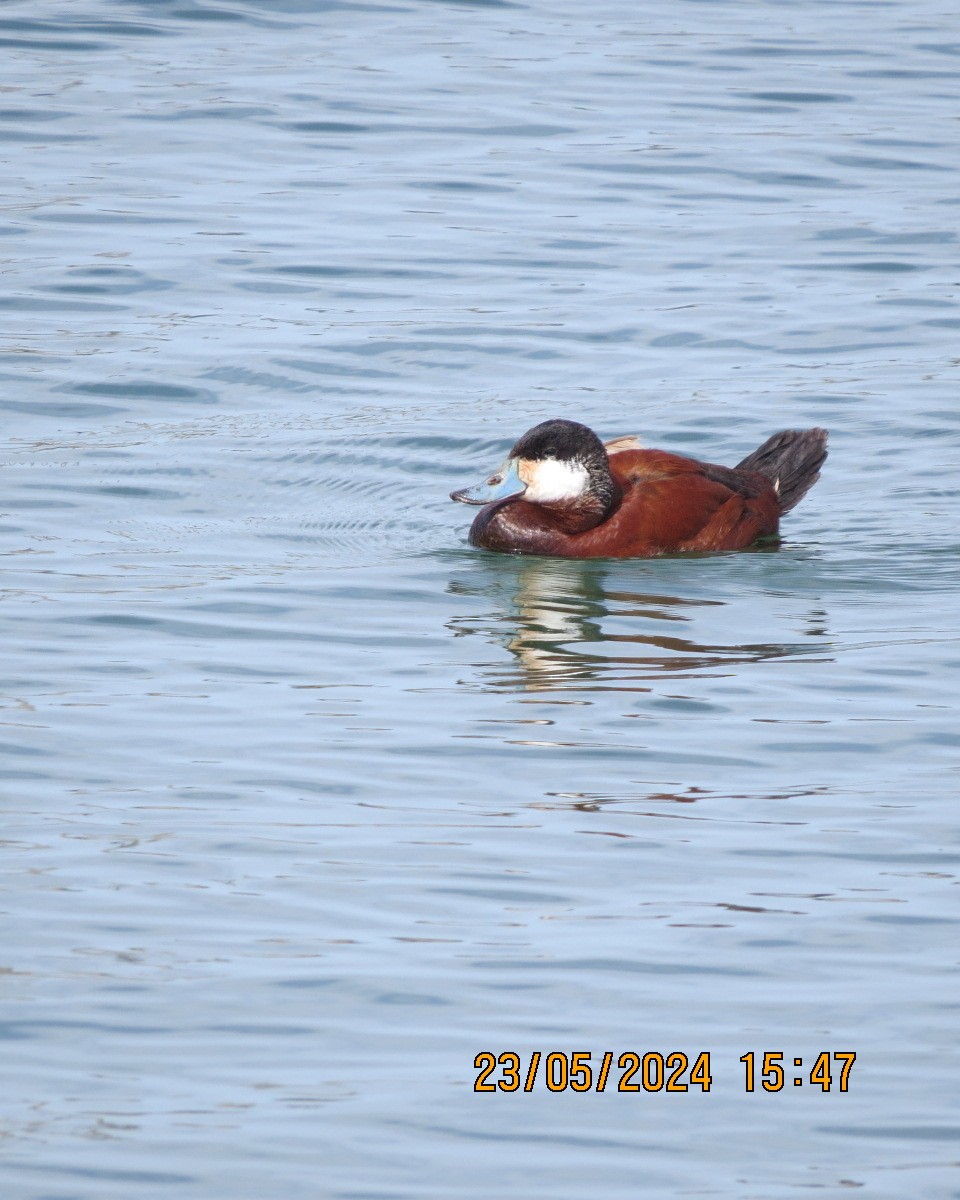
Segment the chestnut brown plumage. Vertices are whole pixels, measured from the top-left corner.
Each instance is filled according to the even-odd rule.
[[[827,432],[821,428],[777,433],[732,469],[664,451],[635,448],[619,438],[608,453],[592,430],[575,422],[553,419],[533,428],[516,443],[501,470],[484,485],[452,494],[453,498],[476,504],[493,497],[476,517],[468,538],[473,545],[496,551],[576,558],[613,557],[649,557],[673,552],[738,550],[777,536],[781,514],[793,508],[818,478],[826,453]]]

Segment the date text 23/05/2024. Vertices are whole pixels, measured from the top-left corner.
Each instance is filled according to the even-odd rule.
[[[539,1080],[549,1091],[602,1092],[608,1089],[623,1092],[687,1092],[694,1088],[708,1093],[714,1083],[709,1050],[690,1055],[684,1052],[626,1051],[616,1055],[611,1050],[595,1056],[589,1051],[533,1051],[523,1056],[516,1052],[479,1051],[473,1062],[477,1073],[473,1091],[480,1093],[533,1091]],[[794,1056],[786,1065],[784,1051],[748,1051],[739,1058],[744,1070],[744,1090],[774,1092],[781,1092],[786,1085],[818,1087],[823,1091],[847,1092],[856,1053],[852,1051],[819,1051],[812,1061]]]

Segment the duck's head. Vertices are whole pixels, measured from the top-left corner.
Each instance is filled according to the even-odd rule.
[[[585,425],[564,419],[552,419],[535,426],[519,439],[502,465],[485,482],[450,493],[453,500],[476,505],[485,505],[495,501],[521,497],[528,502],[557,509],[588,508],[596,510],[602,519],[615,502],[615,488],[610,473],[607,452],[597,435]]]

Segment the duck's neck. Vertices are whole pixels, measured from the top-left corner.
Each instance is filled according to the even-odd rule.
[[[612,478],[608,470],[595,478],[591,471],[591,488],[577,497],[538,505],[551,514],[561,530],[568,534],[580,533],[596,527],[609,517],[619,505],[622,497],[621,490]]]

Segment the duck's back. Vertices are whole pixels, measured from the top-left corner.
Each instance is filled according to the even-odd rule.
[[[738,550],[778,531],[780,507],[772,482],[760,473],[739,471],[659,450],[631,450],[610,456],[611,473],[623,493],[619,507],[603,524],[576,537],[586,555],[635,556],[694,550]]]

